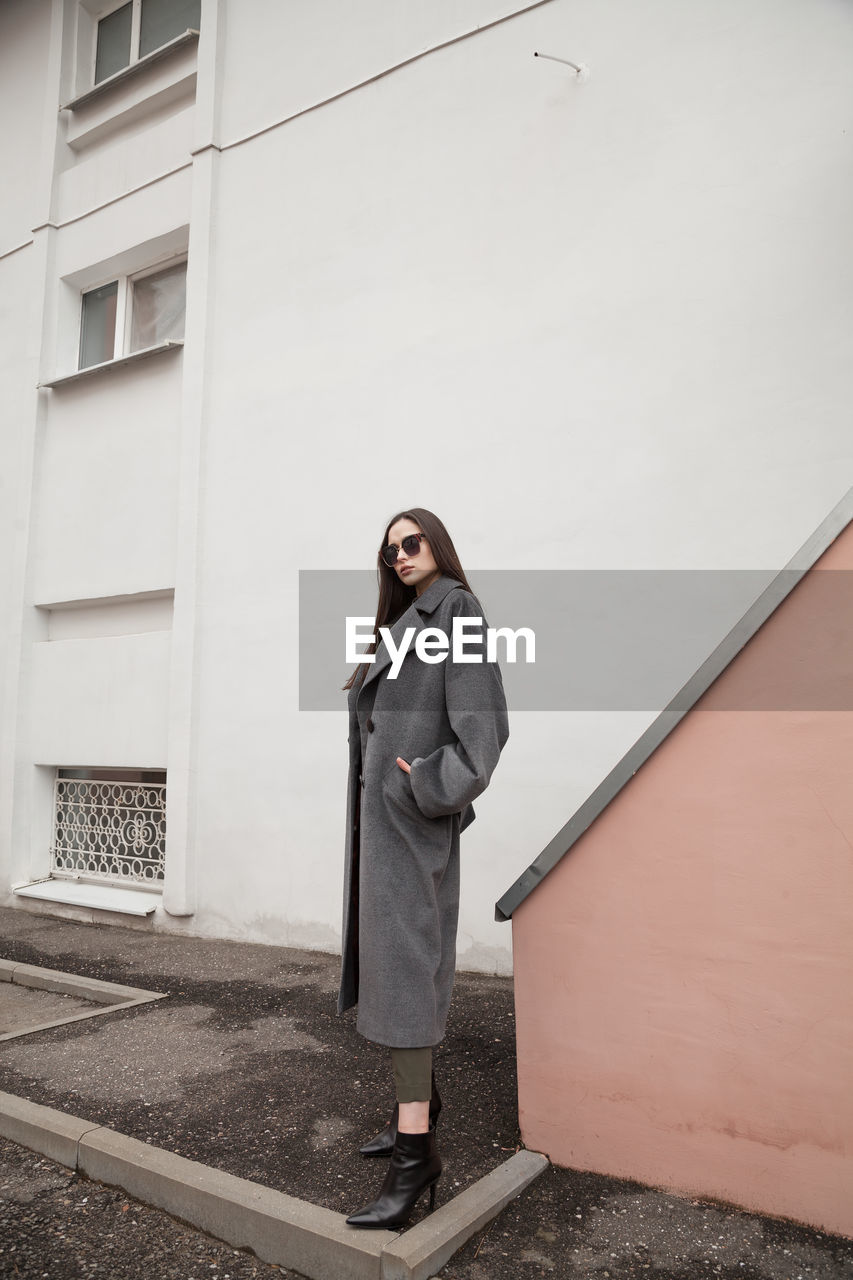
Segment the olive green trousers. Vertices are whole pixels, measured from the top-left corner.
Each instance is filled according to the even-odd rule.
[[[432,1095],[432,1046],[417,1048],[391,1048],[391,1059],[398,1103],[421,1101],[429,1101]]]

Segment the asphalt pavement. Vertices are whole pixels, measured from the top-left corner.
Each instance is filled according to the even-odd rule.
[[[386,1052],[357,1035],[353,1012],[335,1013],[339,958],[321,953],[105,925],[83,925],[7,907],[0,910],[0,958],[166,993],[165,999],[35,1032],[0,1043],[0,1088],[343,1214],[373,1198],[384,1173],[382,1162],[361,1160],[356,1147],[383,1125],[394,1099]],[[695,1280],[700,1277],[749,1280],[853,1280],[853,1241],[717,1204],[691,1200],[600,1175],[551,1167],[437,1272],[443,1280],[514,1280],[543,1276],[613,1280]],[[295,1276],[188,1227],[112,1188],[91,1182],[16,1144],[0,1140],[0,1278],[69,1280],[98,1275],[118,1280],[192,1280],[209,1277]],[[438,1134],[444,1166],[439,1204],[497,1167],[518,1149],[512,980],[459,973],[445,1039],[435,1054],[436,1073],[444,1104]]]

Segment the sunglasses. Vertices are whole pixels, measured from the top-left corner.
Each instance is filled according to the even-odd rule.
[[[401,548],[409,558],[419,555],[421,540],[429,540],[421,533],[408,535],[402,539]],[[398,546],[390,544],[382,549],[381,554],[386,564],[392,566],[396,563],[399,552]]]

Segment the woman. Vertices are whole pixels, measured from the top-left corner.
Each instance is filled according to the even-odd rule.
[[[387,1228],[405,1223],[422,1192],[429,1187],[431,1209],[442,1167],[434,1132],[441,1105],[432,1070],[432,1049],[443,1038],[454,978],[459,894],[459,835],[475,816],[471,802],[485,790],[509,734],[503,683],[497,661],[487,661],[483,612],[470,588],[446,528],[434,513],[415,507],[395,515],[386,528],[378,556],[379,596],[373,642],[344,688],[348,689],[350,756],[341,979],[338,1012],[358,1004],[357,1028],[368,1040],[390,1047],[397,1102],[386,1129],[361,1148],[363,1156],[392,1156],[378,1199],[346,1218],[349,1225]],[[443,651],[442,636],[452,645],[454,629],[464,629],[464,662]],[[379,627],[390,629],[390,643],[380,640]]]

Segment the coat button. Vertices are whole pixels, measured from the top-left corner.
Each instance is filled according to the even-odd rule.
[[[372,733],[374,730],[374,724],[372,718],[368,718],[366,722],[367,731]]]

